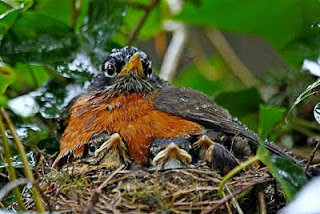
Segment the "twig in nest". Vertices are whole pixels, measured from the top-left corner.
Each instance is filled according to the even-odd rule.
[[[140,20],[139,21],[136,27],[129,36],[128,43],[126,44],[131,45],[136,38],[138,34],[146,20],[152,10],[153,9],[159,4],[160,0],[152,0],[149,5],[144,9],[144,13]]]
[[[90,199],[87,207],[88,207],[85,213],[89,214],[94,212],[94,207],[97,202],[98,202],[99,198],[102,193],[102,190],[108,183],[118,172],[124,168],[124,165],[122,165],[112,173],[98,188],[94,189],[93,193]]]
[[[25,185],[30,182],[29,180],[24,178],[19,178],[21,179],[17,179],[8,183],[1,189],[0,194],[0,201],[2,201],[5,196],[12,190],[17,187],[21,185]]]
[[[262,190],[258,192],[258,197],[260,209],[260,214],[265,214],[267,213],[266,210],[265,198],[263,190]]]
[[[259,182],[250,183],[242,188],[237,189],[235,192],[226,196],[219,201],[219,203],[213,204],[210,206],[209,206],[203,211],[200,213],[203,214],[214,213],[216,209],[217,209],[223,204],[227,201],[231,199],[234,197],[238,196],[249,189],[249,188],[254,186],[255,185],[263,183],[268,182],[271,180],[269,179],[264,178],[260,180],[259,181]]]
[[[305,173],[307,172],[310,166],[316,152],[319,148],[320,146],[320,139],[317,139],[317,143],[309,157],[306,167],[305,166],[304,173]]]
[[[234,196],[232,196],[232,203],[235,208],[239,214],[243,214],[243,212],[239,204]],[[230,195],[232,195],[232,191],[230,189],[228,185],[226,185],[226,189]]]

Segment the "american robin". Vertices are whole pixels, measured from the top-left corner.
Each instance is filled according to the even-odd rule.
[[[161,79],[153,73],[151,61],[145,53],[135,47],[125,47],[121,49],[114,49],[102,65],[100,73],[96,76],[87,92],[76,99],[69,111],[69,119],[65,130],[60,140],[60,152],[53,165],[55,168],[77,159],[85,157],[96,157],[98,162],[102,159],[107,166],[110,161],[112,166],[118,162],[128,162],[132,159],[136,164],[147,165],[150,161],[158,168],[171,168],[189,164],[193,161],[204,159],[211,166],[220,170],[230,169],[237,165],[239,159],[249,156],[259,144],[259,137],[232,117],[228,112],[202,93],[188,88],[178,88]],[[294,160],[291,156],[271,144],[267,143],[266,146],[271,152]]]

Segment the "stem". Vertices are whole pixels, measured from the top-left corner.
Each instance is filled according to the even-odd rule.
[[[304,170],[304,172],[305,174],[308,170],[310,166],[316,152],[319,148],[320,146],[320,141],[319,139],[316,145],[310,155],[306,166]]]
[[[13,168],[12,163],[11,157],[12,157],[8,140],[6,136],[4,124],[2,118],[0,114],[0,130],[2,138],[4,151],[5,153],[5,158],[7,165],[8,163],[7,169],[9,176],[9,181],[12,182],[17,181],[15,169]],[[24,211],[26,210],[26,209],[22,200],[21,195],[19,189],[19,187],[14,187],[13,190],[13,194],[14,194],[20,209]]]
[[[305,135],[310,138],[311,137],[316,136],[316,134],[315,133],[311,131],[307,128],[296,123],[292,122],[291,126],[292,128],[293,129]]]
[[[153,8],[154,9],[160,2],[160,0],[152,0],[149,5],[145,8],[143,16],[141,18],[138,23],[136,27],[129,36],[128,42],[127,45],[130,46],[136,38],[138,34],[146,20]]]
[[[238,173],[242,170],[255,162],[259,160],[259,158],[258,156],[254,156],[233,169],[225,176],[224,176],[219,185],[218,192],[218,196],[221,198],[223,198],[223,190],[225,185],[228,181],[229,180]]]
[[[179,23],[178,22],[174,23],[171,23],[173,28],[174,28],[172,38],[165,54],[161,68],[160,77],[164,79],[164,80],[171,81],[174,77],[176,73],[179,62],[182,56],[183,51],[188,38],[188,28],[183,23]]]
[[[304,126],[308,128],[313,129],[320,130],[320,126],[317,124],[310,121],[305,120],[298,117],[293,117],[292,119],[292,123],[295,123],[299,125]]]
[[[172,38],[170,42],[164,57],[161,67],[159,76],[165,80],[170,81],[174,78],[177,72],[177,68],[181,59],[183,55],[183,51],[187,42],[190,33],[188,27],[184,23],[176,21],[169,21],[169,20],[164,23],[163,29],[167,31],[172,31]],[[181,11],[183,2],[180,0],[172,0],[168,2],[168,6],[171,12],[171,15],[176,15]]]
[[[29,166],[26,154],[24,147],[17,134],[11,120],[9,116],[3,107],[1,107],[0,112],[1,110],[1,115],[4,119],[10,130],[13,137],[14,142],[17,148],[17,150],[21,158],[24,168],[24,173],[26,177],[33,185],[31,189],[31,190],[37,209],[38,212],[44,212],[45,210],[43,205],[41,199],[40,195],[35,185],[35,181],[31,170]]]
[[[52,68],[48,66],[44,66],[45,69],[50,76],[61,82],[65,84],[67,83],[67,79],[62,76],[61,76],[55,72]]]

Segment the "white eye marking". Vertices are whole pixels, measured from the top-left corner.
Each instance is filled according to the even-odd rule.
[[[116,68],[114,64],[110,62],[106,62],[103,66],[104,75],[107,77],[114,77],[116,74]]]

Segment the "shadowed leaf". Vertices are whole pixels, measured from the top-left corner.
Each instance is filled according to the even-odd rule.
[[[286,109],[272,106],[268,106],[260,105],[259,118],[259,127],[258,131],[259,135],[262,140],[266,139],[269,134],[276,123],[278,123],[283,117],[286,111]]]
[[[282,189],[283,190],[288,201],[291,201],[296,193],[308,182],[308,180],[301,168],[296,165],[292,162],[286,159],[276,156],[270,156],[268,150],[261,145],[258,149],[257,154],[261,162],[268,167],[270,171],[273,176],[279,183]]]

